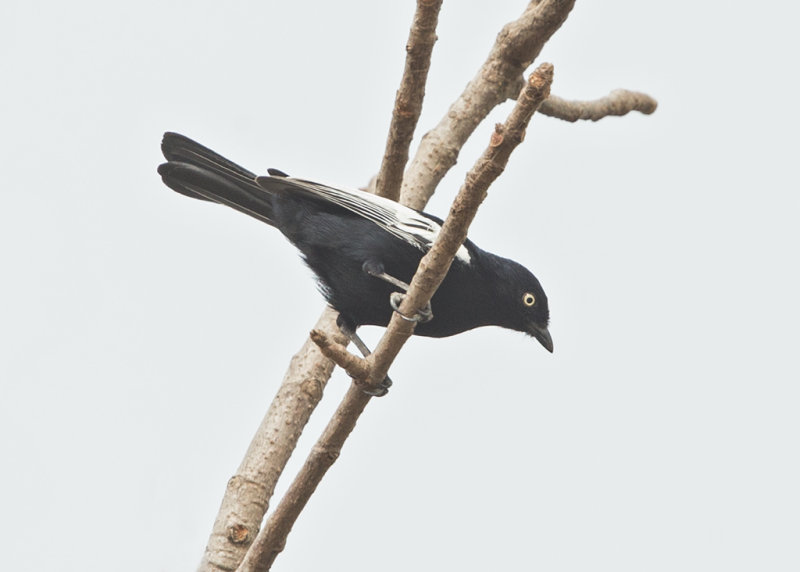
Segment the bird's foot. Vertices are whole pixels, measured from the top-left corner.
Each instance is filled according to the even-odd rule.
[[[366,394],[375,397],[381,397],[387,394],[389,389],[392,385],[391,379],[387,376],[381,383],[375,386],[370,385],[366,384],[359,384],[361,391]]]
[[[376,386],[361,384],[359,386],[365,394],[377,397],[385,396],[393,383],[388,374],[381,383]],[[340,323],[339,327],[352,341],[364,358],[368,357],[371,353],[370,349],[354,330]]]
[[[433,314],[430,302],[420,309],[413,316],[408,316],[402,313],[399,309],[402,302],[406,295],[398,292],[393,292],[390,297],[390,304],[395,312],[406,321],[415,322],[419,324],[428,322],[433,318]]]
[[[390,304],[393,310],[399,314],[405,320],[418,323],[426,323],[432,319],[433,315],[430,303],[429,301],[424,308],[420,309],[412,316],[407,316],[398,310],[406,293],[395,292],[390,295]],[[407,292],[409,288],[408,284],[386,273],[382,264],[378,262],[368,260],[362,264],[363,271],[372,276],[383,280],[396,287],[400,288],[403,292]]]

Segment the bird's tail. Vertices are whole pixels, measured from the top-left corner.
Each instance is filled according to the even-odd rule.
[[[167,132],[162,139],[162,151],[168,162],[161,164],[157,170],[166,185],[175,191],[190,197],[212,201],[229,206],[274,226],[270,193],[256,183],[256,175],[183,135]]]

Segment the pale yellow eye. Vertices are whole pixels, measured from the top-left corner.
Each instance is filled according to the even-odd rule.
[[[533,294],[529,293],[525,293],[523,296],[523,302],[526,306],[530,307],[534,305],[535,303],[535,297]]]

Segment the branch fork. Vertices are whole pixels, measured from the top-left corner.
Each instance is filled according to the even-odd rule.
[[[336,325],[335,311],[326,308],[307,341],[293,358],[282,383],[237,472],[229,482],[199,570],[204,572],[268,570],[275,557],[283,550],[289,530],[325,472],[337,458],[343,444],[371,397],[363,392],[362,380],[374,386],[385,378],[387,370],[416,325],[394,315],[375,352],[365,360],[346,351],[347,340]],[[406,68],[396,100],[384,158],[374,186],[376,193],[397,200],[407,206],[422,210],[441,179],[455,163],[463,144],[492,109],[509,98],[521,100],[541,88],[530,114],[537,108],[541,113],[569,121],[588,119],[594,121],[605,115],[619,115],[633,110],[652,114],[656,101],[643,94],[617,91],[595,102],[567,101],[547,94],[553,70],[540,67],[526,85],[522,74],[538,56],[545,43],[564,22],[574,5],[574,0],[530,0],[520,17],[503,28],[483,65],[437,126],[423,136],[412,162],[406,166],[410,142],[418,119],[442,0],[419,0],[406,47]],[[424,257],[399,310],[411,316],[428,302],[446,273],[489,184],[502,172],[512,148],[524,138],[525,127],[514,129],[507,122],[496,127],[486,153],[468,175],[434,247]],[[335,363],[355,379],[342,402],[283,499],[261,526],[277,481],[310,415],[318,403]]]

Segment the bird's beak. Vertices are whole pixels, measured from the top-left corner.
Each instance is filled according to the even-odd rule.
[[[553,342],[549,331],[546,326],[542,326],[532,323],[529,326],[528,332],[539,341],[542,346],[550,352],[553,353]]]

